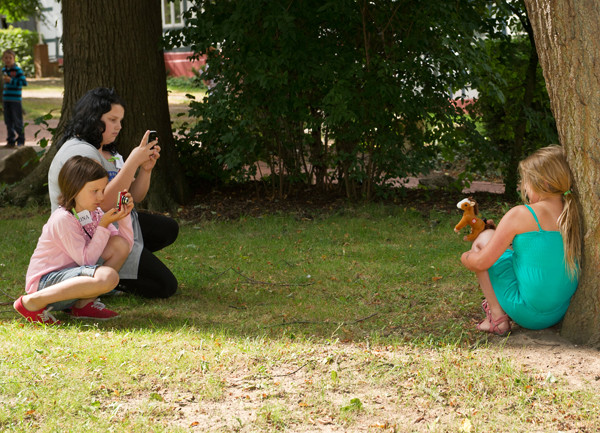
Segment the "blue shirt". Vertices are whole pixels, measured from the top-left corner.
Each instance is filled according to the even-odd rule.
[[[3,94],[3,101],[12,102],[20,102],[22,99],[22,87],[27,85],[26,77],[22,70],[19,66],[16,64],[9,68],[5,66],[2,69],[2,74],[11,77],[11,82],[4,83]]]

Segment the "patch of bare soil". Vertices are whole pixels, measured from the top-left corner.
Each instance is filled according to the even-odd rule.
[[[581,389],[591,387],[600,391],[600,352],[594,348],[578,346],[561,337],[559,333],[559,326],[542,330],[528,330],[516,327],[511,335],[506,339],[494,339],[492,344],[497,345],[502,354],[509,358],[513,359],[528,369],[533,369],[543,373],[548,381],[564,381],[571,389]]]
[[[176,421],[169,420],[170,424],[206,431],[251,432],[276,431],[291,431],[300,433],[317,432],[397,432],[401,431],[422,432],[431,431],[430,425],[453,421],[457,414],[436,410],[419,397],[416,407],[408,402],[413,396],[398,394],[399,383],[380,384],[370,380],[363,374],[368,365],[376,364],[379,369],[389,369],[398,363],[410,362],[407,354],[383,348],[374,350],[367,349],[364,345],[345,345],[341,347],[329,347],[311,354],[299,354],[295,363],[283,363],[267,374],[256,374],[252,367],[237,365],[228,372],[222,382],[222,394],[214,399],[204,399],[199,403],[193,394],[162,393],[165,401],[170,404]],[[135,410],[135,406],[148,398],[141,397],[138,402],[131,401],[127,410]],[[332,380],[331,371],[339,371],[341,379],[337,381]]]
[[[170,410],[168,424],[199,431],[257,432],[261,431],[326,432],[390,432],[475,431],[461,423],[468,421],[471,411],[467,406],[454,405],[452,401],[433,403],[423,390],[401,374],[393,375],[394,369],[409,366],[416,355],[430,358],[433,365],[441,362],[436,352],[414,352],[410,349],[369,348],[363,343],[325,347],[311,353],[298,353],[296,360],[286,359],[258,374],[251,362],[234,365],[219,375],[221,392],[210,398],[199,399],[193,394],[159,390]],[[506,339],[495,338],[490,344],[498,346],[499,351],[482,350],[482,358],[502,356],[523,364],[525,370],[548,382],[565,381],[573,389],[597,387],[598,358],[596,351],[576,347],[560,339],[555,330],[537,331],[519,331]],[[127,409],[135,411],[138,405],[149,400],[141,395],[139,401],[130,401]],[[573,427],[565,430],[573,433],[592,431]],[[385,372],[390,372],[383,381],[376,378]],[[339,372],[339,380],[333,380],[332,371]]]

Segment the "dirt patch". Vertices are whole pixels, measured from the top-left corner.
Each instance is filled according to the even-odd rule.
[[[471,416],[480,425],[488,419],[454,397],[443,397],[443,381],[436,381],[435,374],[431,375],[431,383],[418,383],[418,373],[409,367],[415,358],[428,358],[432,366],[439,366],[447,355],[452,360],[452,354],[415,348],[369,347],[361,343],[335,345],[308,352],[299,351],[296,357],[284,359],[258,373],[251,359],[243,360],[214,373],[219,391],[211,397],[198,398],[194,393],[157,388],[153,391],[161,397],[159,405],[167,416],[164,422],[194,431],[237,431],[241,432],[274,431],[315,432],[382,432],[477,431],[464,424]],[[540,382],[567,384],[571,389],[597,388],[599,382],[593,377],[598,370],[597,351],[575,347],[562,339],[553,329],[541,331],[517,331],[507,339],[491,338],[490,345],[498,350],[481,349],[475,357],[492,366],[498,357],[509,358]],[[124,405],[125,412],[134,413],[153,400],[146,395],[140,395]],[[578,432],[595,431],[576,427],[574,423],[566,431]],[[332,378],[333,371],[339,372],[339,381]],[[434,402],[430,396],[440,391]],[[455,362],[460,362],[461,355],[457,353]],[[187,380],[194,381],[195,372]],[[415,368],[426,364],[415,363]],[[413,373],[401,372],[405,368]]]
[[[515,360],[529,370],[533,369],[543,373],[550,382],[557,380],[564,381],[571,389],[593,388],[600,391],[600,353],[597,349],[575,345],[560,336],[558,326],[542,330],[528,330],[517,327],[513,333],[506,339],[494,338],[491,344],[497,346],[504,356]]]

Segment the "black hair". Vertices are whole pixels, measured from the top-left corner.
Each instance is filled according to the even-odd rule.
[[[79,138],[89,143],[98,149],[100,148],[102,140],[102,135],[107,127],[101,119],[103,115],[111,110],[113,105],[120,105],[125,107],[124,103],[116,93],[114,89],[110,89],[102,87],[98,87],[89,91],[77,101],[73,110],[73,114],[65,129],[66,130],[57,144],[58,150],[68,140],[75,137]]]

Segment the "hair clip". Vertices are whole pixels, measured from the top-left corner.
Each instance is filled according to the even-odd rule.
[[[572,191],[568,190],[564,192],[563,195],[566,196],[572,193],[570,192]]]

